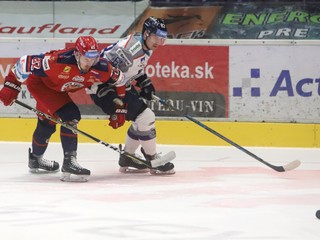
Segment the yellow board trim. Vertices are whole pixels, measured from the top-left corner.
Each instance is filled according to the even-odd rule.
[[[207,126],[233,141],[242,146],[262,146],[285,147],[320,147],[320,124],[275,123],[230,122],[202,122]],[[157,144],[189,145],[228,146],[229,144],[219,138],[212,133],[192,122],[186,121],[156,120],[157,138]],[[31,142],[33,132],[36,126],[37,120],[34,118],[0,118],[0,141],[8,141]],[[82,119],[79,125],[79,129],[99,139],[108,143],[124,143],[127,129],[131,126],[129,122],[119,129],[115,130],[108,126],[108,120],[88,119]],[[50,141],[55,142],[60,142],[59,127],[57,129]],[[95,142],[92,140],[79,134],[79,142]]]

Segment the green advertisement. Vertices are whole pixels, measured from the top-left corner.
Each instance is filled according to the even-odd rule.
[[[215,22],[212,25],[211,31],[207,31],[205,38],[218,39],[292,39],[296,40],[311,39],[320,39],[320,4],[312,5],[298,5],[296,4],[291,6],[287,5],[277,6],[250,4],[243,5],[232,5],[222,7],[219,15]]]

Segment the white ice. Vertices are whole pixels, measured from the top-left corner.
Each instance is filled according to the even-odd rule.
[[[0,239],[5,240],[36,240],[70,239],[111,240],[116,239],[145,240],[156,239],[179,240],[200,239],[211,240],[302,240],[320,240],[320,220],[315,217],[315,213],[320,207],[320,149],[274,148],[246,148],[272,165],[282,166],[298,158],[302,163],[300,167],[288,172],[277,172],[234,147],[191,146],[159,145],[159,152],[176,151],[177,157],[173,162],[177,173],[172,176],[153,176],[146,174],[125,175],[118,172],[118,153],[100,144],[94,143],[79,145],[78,160],[81,165],[90,169],[92,173],[88,183],[68,183],[59,181],[60,173],[48,174],[33,174],[28,172],[27,159],[27,150],[30,143],[10,143],[0,142],[0,158]],[[51,143],[46,153],[47,159],[59,161],[62,165],[62,152],[60,143]]]

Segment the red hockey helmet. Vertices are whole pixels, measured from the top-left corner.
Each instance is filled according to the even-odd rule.
[[[79,36],[75,43],[76,50],[82,55],[83,55],[88,58],[96,58],[99,56],[98,45],[95,39],[91,36]]]

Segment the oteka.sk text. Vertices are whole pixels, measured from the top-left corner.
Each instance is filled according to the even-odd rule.
[[[204,62],[204,64],[195,66],[193,68],[189,66],[185,65],[179,65],[175,63],[177,62],[172,61],[170,65],[163,65],[162,66],[160,62],[158,62],[154,65],[150,65],[146,67],[146,72],[150,77],[165,78],[178,78],[187,79],[191,78],[202,79],[214,79],[214,76],[213,71],[214,67],[209,64],[208,62]]]

